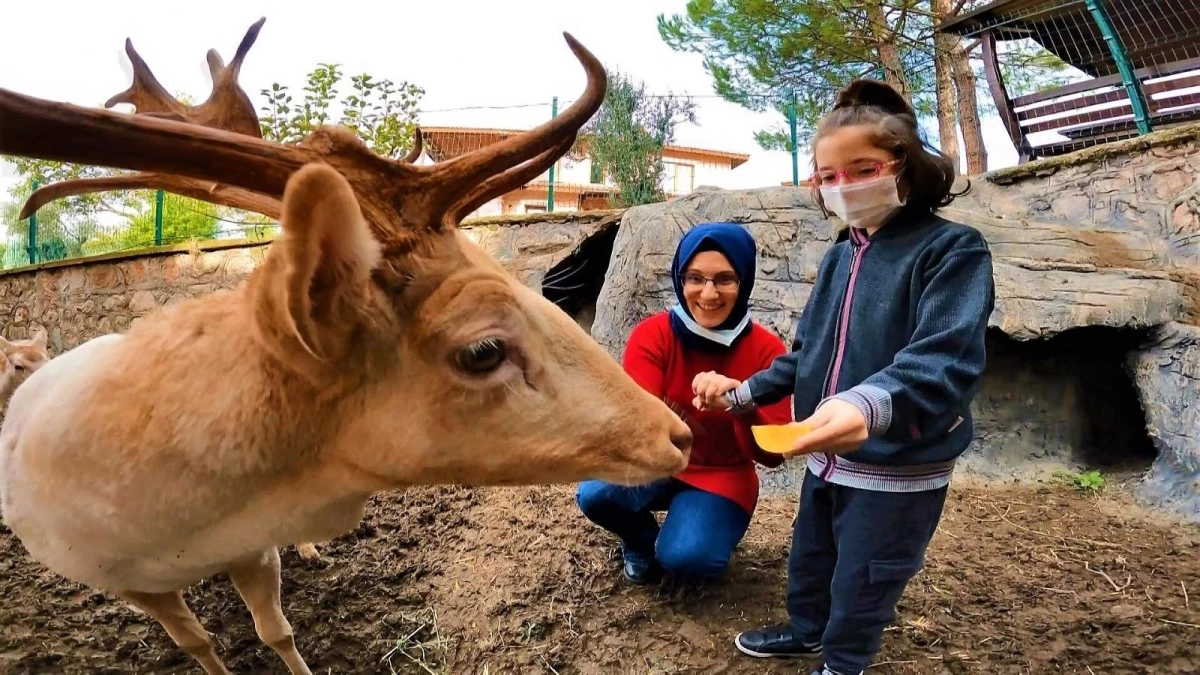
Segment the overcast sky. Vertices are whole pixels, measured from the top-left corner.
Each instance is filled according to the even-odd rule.
[[[698,125],[679,128],[677,143],[751,154],[751,160],[730,174],[720,187],[772,186],[792,178],[788,153],[759,151],[752,133],[781,121],[773,114],[755,114],[713,96],[711,83],[698,55],[673,53],[659,38],[654,20],[658,14],[684,12],[684,0],[613,0],[587,3],[576,0],[463,0],[317,3],[276,0],[210,0],[186,3],[157,0],[58,0],[46,3],[9,0],[0,4],[0,87],[43,98],[94,106],[130,85],[131,70],[122,48],[128,36],[167,90],[185,92],[202,101],[210,87],[204,53],[214,47],[228,62],[247,28],[260,17],[268,18],[245,64],[240,81],[257,104],[261,104],[260,90],[277,81],[299,90],[307,72],[320,62],[340,63],[347,74],[367,72],[378,78],[409,81],[424,87],[422,124],[529,128],[546,118],[553,95],[564,101],[577,97],[586,80],[560,34],[569,31],[608,65],[641,78],[655,93],[686,92],[697,96]],[[984,119],[990,169],[1015,164],[1016,154],[997,118]],[[445,111],[476,106],[530,106],[501,110]],[[11,166],[5,166],[1,189],[12,183]]]

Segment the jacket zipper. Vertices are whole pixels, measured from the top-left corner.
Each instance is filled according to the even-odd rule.
[[[850,238],[852,249],[851,268],[835,335],[835,350],[832,356],[826,380],[827,381],[824,397],[833,396],[837,391],[838,382],[846,345],[849,327],[850,313],[857,276],[863,256],[870,243],[857,229],[851,229]],[[824,480],[828,479],[836,468],[837,462],[835,453],[824,453],[827,464],[820,477]]]

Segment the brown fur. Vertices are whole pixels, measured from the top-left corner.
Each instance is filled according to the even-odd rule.
[[[227,571],[254,617],[256,630],[294,673],[308,673],[280,609],[278,545],[329,539],[354,529],[371,494],[417,484],[505,485],[572,482],[594,477],[631,485],[675,474],[685,466],[692,433],[665,404],[643,390],[567,314],[513,278],[455,228],[462,206],[512,189],[553,162],[599,105],[606,85],[599,61],[567,37],[590,74],[587,92],[558,118],[523,136],[429,168],[376,157],[343,129],[322,129],[299,149],[182,122],[154,120],[49,103],[0,90],[0,113],[14,132],[0,136],[0,152],[182,174],[280,198],[283,232],[262,264],[242,286],[157,310],[120,335],[98,337],[48,362],[16,391],[0,435],[0,500],[5,521],[33,558],[70,579],[116,593],[152,616],[210,673],[226,673],[210,638],[184,603],[181,590],[211,575]],[[496,340],[506,345],[505,358],[488,360]],[[471,369],[495,364],[485,375]]]

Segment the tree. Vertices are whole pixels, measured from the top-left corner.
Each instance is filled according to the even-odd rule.
[[[646,92],[644,83],[636,82],[618,71],[610,71],[605,99],[600,109],[583,130],[594,173],[609,176],[618,187],[614,206],[625,207],[657,202],[665,199],[662,183],[664,168],[662,156],[664,147],[673,142],[676,126],[682,122],[695,123],[694,103],[689,97],[672,95],[653,96]]]
[[[674,50],[702,54],[718,95],[756,111],[774,109],[784,113],[789,91],[796,92],[799,140],[807,144],[820,119],[832,106],[837,91],[849,80],[862,77],[882,78],[909,98],[919,116],[937,116],[942,149],[952,155],[958,154],[957,125],[961,125],[969,173],[986,170],[986,157],[979,120],[982,107],[977,96],[976,47],[954,36],[935,36],[934,27],[941,21],[982,4],[985,0],[690,0],[684,14],[657,17],[660,36]],[[1067,66],[1045,51],[1026,47],[1005,52],[1002,63],[1006,79],[1017,88],[1033,82],[1040,88],[1056,84]],[[756,139],[763,149],[791,149],[788,131],[779,126],[756,133]]]
[[[404,155],[412,145],[420,99],[425,93],[422,88],[404,81],[396,83],[389,79],[377,80],[367,73],[350,77],[351,93],[339,101],[337,88],[344,77],[339,65],[322,63],[308,74],[303,101],[296,104],[287,86],[275,83],[260,92],[268,101],[262,108],[261,127],[265,138],[286,143],[300,142],[318,125],[334,123],[334,114],[341,113],[336,122],[350,129],[379,155],[396,158]]]
[[[756,111],[775,110],[783,114],[789,102],[788,92],[795,92],[799,142],[808,143],[820,119],[832,106],[837,93],[848,81],[866,76],[884,79],[908,97],[920,113],[932,111],[928,83],[931,73],[920,66],[929,60],[914,36],[913,14],[871,0],[691,0],[684,15],[658,16],[659,35],[674,50],[702,54],[717,93],[727,100]],[[763,149],[790,149],[789,131],[779,127],[755,134]],[[903,10],[916,0],[904,0]]]
[[[215,238],[220,231],[219,215],[221,207],[205,202],[168,193],[164,195],[162,219],[162,245],[169,245],[194,240],[209,240]],[[151,191],[137,191],[129,193],[129,198],[137,210],[129,216],[128,224],[108,232],[97,235],[85,245],[85,255],[150,247],[155,245],[156,207],[156,193]]]

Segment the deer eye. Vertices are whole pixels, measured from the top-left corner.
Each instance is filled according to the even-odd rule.
[[[19,372],[25,370],[25,366],[24,366],[20,364],[14,364],[15,370]]]
[[[471,344],[459,351],[456,358],[458,364],[461,368],[469,373],[477,375],[486,374],[495,370],[505,361],[508,355],[507,345],[502,340],[495,338],[489,338]]]

